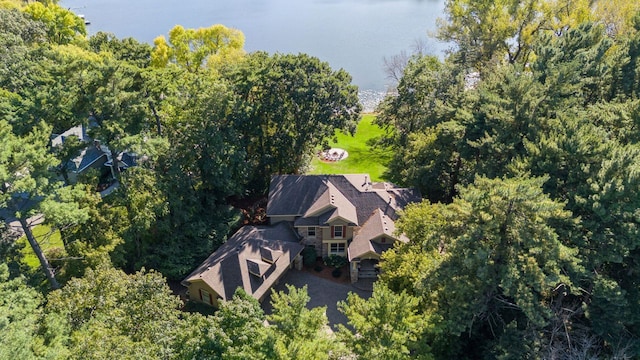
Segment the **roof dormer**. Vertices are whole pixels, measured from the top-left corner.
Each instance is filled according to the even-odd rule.
[[[251,274],[256,276],[260,278],[263,278],[264,276],[270,268],[271,266],[272,265],[261,260],[255,259],[248,259],[246,260],[248,272]]]
[[[262,247],[260,248],[261,260],[267,263],[272,264],[276,262],[283,254],[283,252],[266,247]]]

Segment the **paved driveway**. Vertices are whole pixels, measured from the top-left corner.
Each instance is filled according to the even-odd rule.
[[[327,306],[326,312],[329,324],[335,331],[335,325],[339,323],[347,326],[347,317],[337,310],[337,305],[338,301],[346,300],[348,292],[354,292],[364,298],[368,298],[372,295],[370,291],[359,289],[351,285],[338,283],[327,280],[314,275],[309,272],[290,269],[287,273],[281,280],[279,284],[273,287],[277,291],[281,291],[286,290],[285,284],[290,284],[300,288],[307,284],[307,291],[310,297],[310,301],[307,305],[309,309],[320,306]],[[271,300],[270,295],[261,303],[265,313],[270,314],[272,310],[270,302]]]
[[[5,222],[10,233],[10,236],[17,238],[21,237],[24,233],[23,229],[20,223],[8,210],[4,209],[0,209],[0,219],[4,219]],[[44,217],[41,213],[28,219],[27,222],[33,230],[36,225],[40,224],[44,221]]]

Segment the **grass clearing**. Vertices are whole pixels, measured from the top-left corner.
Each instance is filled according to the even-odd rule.
[[[46,254],[49,249],[58,248],[65,249],[61,238],[60,232],[56,230],[52,232],[50,227],[45,225],[37,225],[31,230],[34,236],[45,254]],[[32,249],[25,235],[16,240],[25,246],[21,250],[23,257],[22,261],[32,269],[36,270],[40,268],[40,263],[38,258]]]
[[[384,130],[372,123],[376,116],[371,114],[367,114],[363,116],[358,125],[354,136],[336,131],[337,142],[330,141],[328,146],[342,148],[348,152],[348,157],[343,160],[335,162],[323,162],[315,155],[311,162],[309,171],[306,174],[343,174],[368,173],[374,182],[383,181],[383,175],[387,168],[386,164],[391,160],[392,156],[386,149],[374,148],[367,144],[370,140],[378,138],[384,134]]]

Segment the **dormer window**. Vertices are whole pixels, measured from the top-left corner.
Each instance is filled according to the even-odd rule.
[[[267,247],[261,247],[260,250],[261,256],[261,260],[269,264],[272,264],[276,262],[282,254],[282,252],[271,249]]]
[[[308,227],[307,233],[308,237],[315,237],[316,235],[316,227]]]
[[[335,238],[340,239],[344,237],[344,226],[342,225],[335,225],[337,226],[333,226],[333,238]]]
[[[271,265],[260,260],[254,259],[246,259],[247,269],[249,273],[254,275],[259,278],[263,278],[268,270],[271,268]]]

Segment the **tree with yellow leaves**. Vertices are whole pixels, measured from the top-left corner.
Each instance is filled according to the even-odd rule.
[[[198,72],[200,68],[205,67],[214,68],[216,64],[224,63],[229,60],[239,58],[244,55],[244,34],[238,30],[217,24],[210,27],[195,29],[186,29],[179,25],[170,30],[168,42],[164,36],[157,37],[154,41],[155,46],[152,53],[152,64],[157,67],[164,67],[171,63],[184,68],[190,72]]]
[[[610,37],[634,32],[633,17],[640,9],[640,3],[626,0],[452,0],[446,2],[446,19],[440,19],[438,39],[453,42],[457,46],[456,61],[474,70],[482,72],[493,65],[506,62],[524,64],[532,61],[535,56],[530,46],[540,33],[551,33],[559,36],[585,22],[603,23]]]

